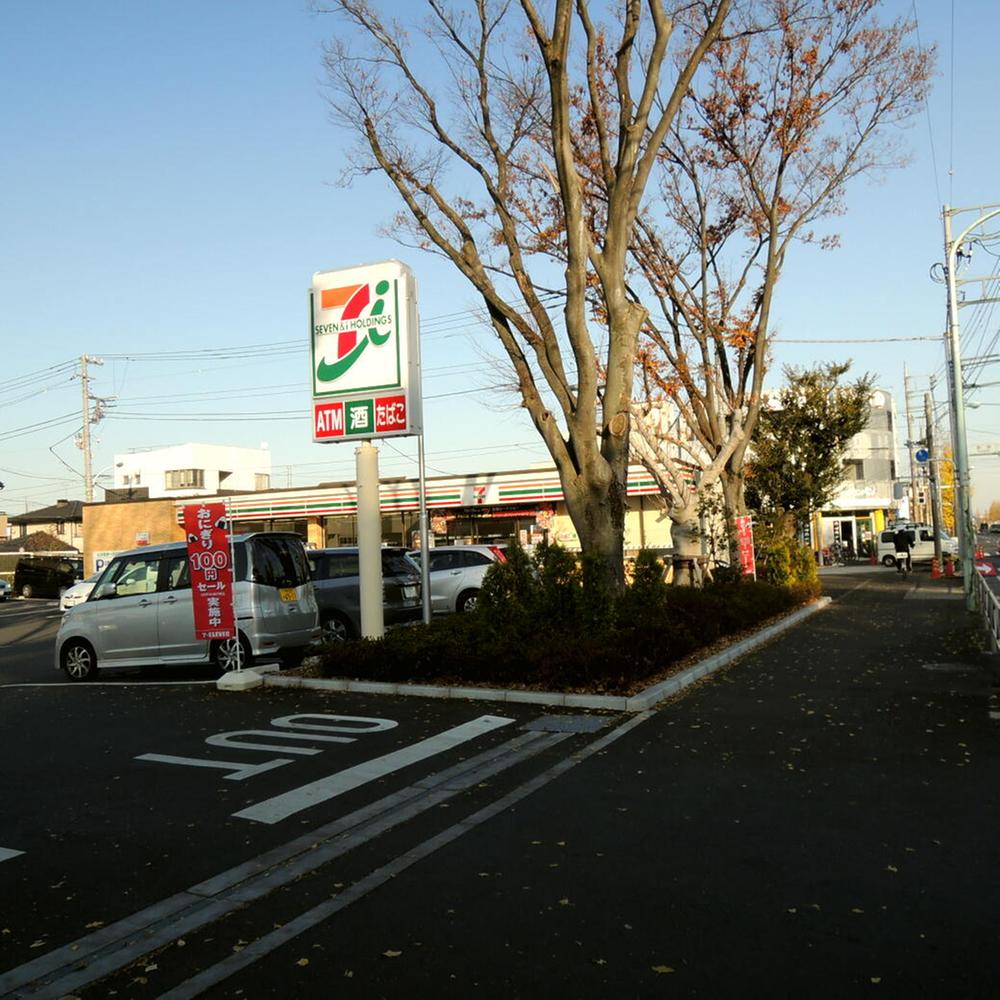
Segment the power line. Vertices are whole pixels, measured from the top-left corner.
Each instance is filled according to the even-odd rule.
[[[771,342],[785,344],[854,344],[927,341],[936,342],[942,338],[934,336],[905,336],[903,337],[873,338],[830,338],[808,339],[790,339],[782,337],[773,337]]]
[[[955,1],[951,0],[950,35],[950,118],[949,155],[949,204],[953,203],[954,157],[955,113]]]
[[[927,123],[935,189],[937,194],[936,209],[943,205],[939,180],[939,176],[936,158],[936,152],[929,103],[927,99],[927,91],[925,90],[923,100]],[[917,44],[921,55],[924,54],[919,28],[919,20],[916,7],[916,0],[912,0],[912,7]]]

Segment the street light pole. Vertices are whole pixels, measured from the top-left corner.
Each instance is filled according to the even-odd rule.
[[[930,499],[934,540],[934,550],[936,563],[940,568],[942,561],[942,549],[941,534],[943,529],[938,478],[937,455],[935,450],[931,398],[930,393],[925,393],[924,398],[925,426],[926,448],[928,452],[928,460]]]
[[[969,610],[975,609],[975,591],[973,585],[974,561],[974,537],[972,533],[970,495],[970,476],[965,418],[965,407],[960,338],[959,307],[956,271],[958,250],[972,231],[1000,214],[1000,206],[995,206],[984,212],[956,238],[952,239],[951,226],[952,215],[973,209],[953,209],[945,204],[943,211],[948,299],[948,339],[951,363],[951,393],[954,427],[954,445],[956,468],[956,517],[965,601]]]

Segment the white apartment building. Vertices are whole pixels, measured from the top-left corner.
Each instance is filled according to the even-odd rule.
[[[138,450],[116,455],[112,488],[119,497],[133,493],[138,497],[158,498],[165,497],[194,497],[229,492],[249,492],[269,489],[271,484],[271,454],[266,445],[256,449],[218,445],[190,443],[154,449]]]
[[[886,389],[876,389],[872,392],[870,417],[865,428],[851,439],[844,458],[845,480],[834,498],[813,518],[814,546],[827,548],[835,541],[850,543],[857,552],[863,542],[872,540],[888,523],[896,503],[893,497],[893,483],[896,477],[897,420],[893,396]]]

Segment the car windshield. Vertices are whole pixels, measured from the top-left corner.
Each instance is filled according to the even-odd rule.
[[[415,572],[419,572],[413,562],[403,552],[382,552],[382,566],[384,575],[413,576]]]
[[[297,587],[309,581],[310,572],[303,545],[298,539],[276,536],[259,535],[251,539],[253,571],[253,582],[276,587]],[[241,579],[240,554],[238,550],[237,555],[237,578]]]

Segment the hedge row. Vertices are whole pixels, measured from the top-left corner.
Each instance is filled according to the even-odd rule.
[[[508,562],[490,568],[475,613],[454,615],[390,632],[384,639],[331,644],[321,654],[321,672],[328,676],[378,681],[535,688],[549,690],[623,694],[640,687],[698,649],[756,626],[819,595],[817,577],[781,585],[728,578],[701,588],[670,586],[663,582],[663,567],[652,553],[639,556],[630,586],[618,597],[603,586],[594,566],[555,545],[537,548],[530,560],[521,549],[508,549]]]

